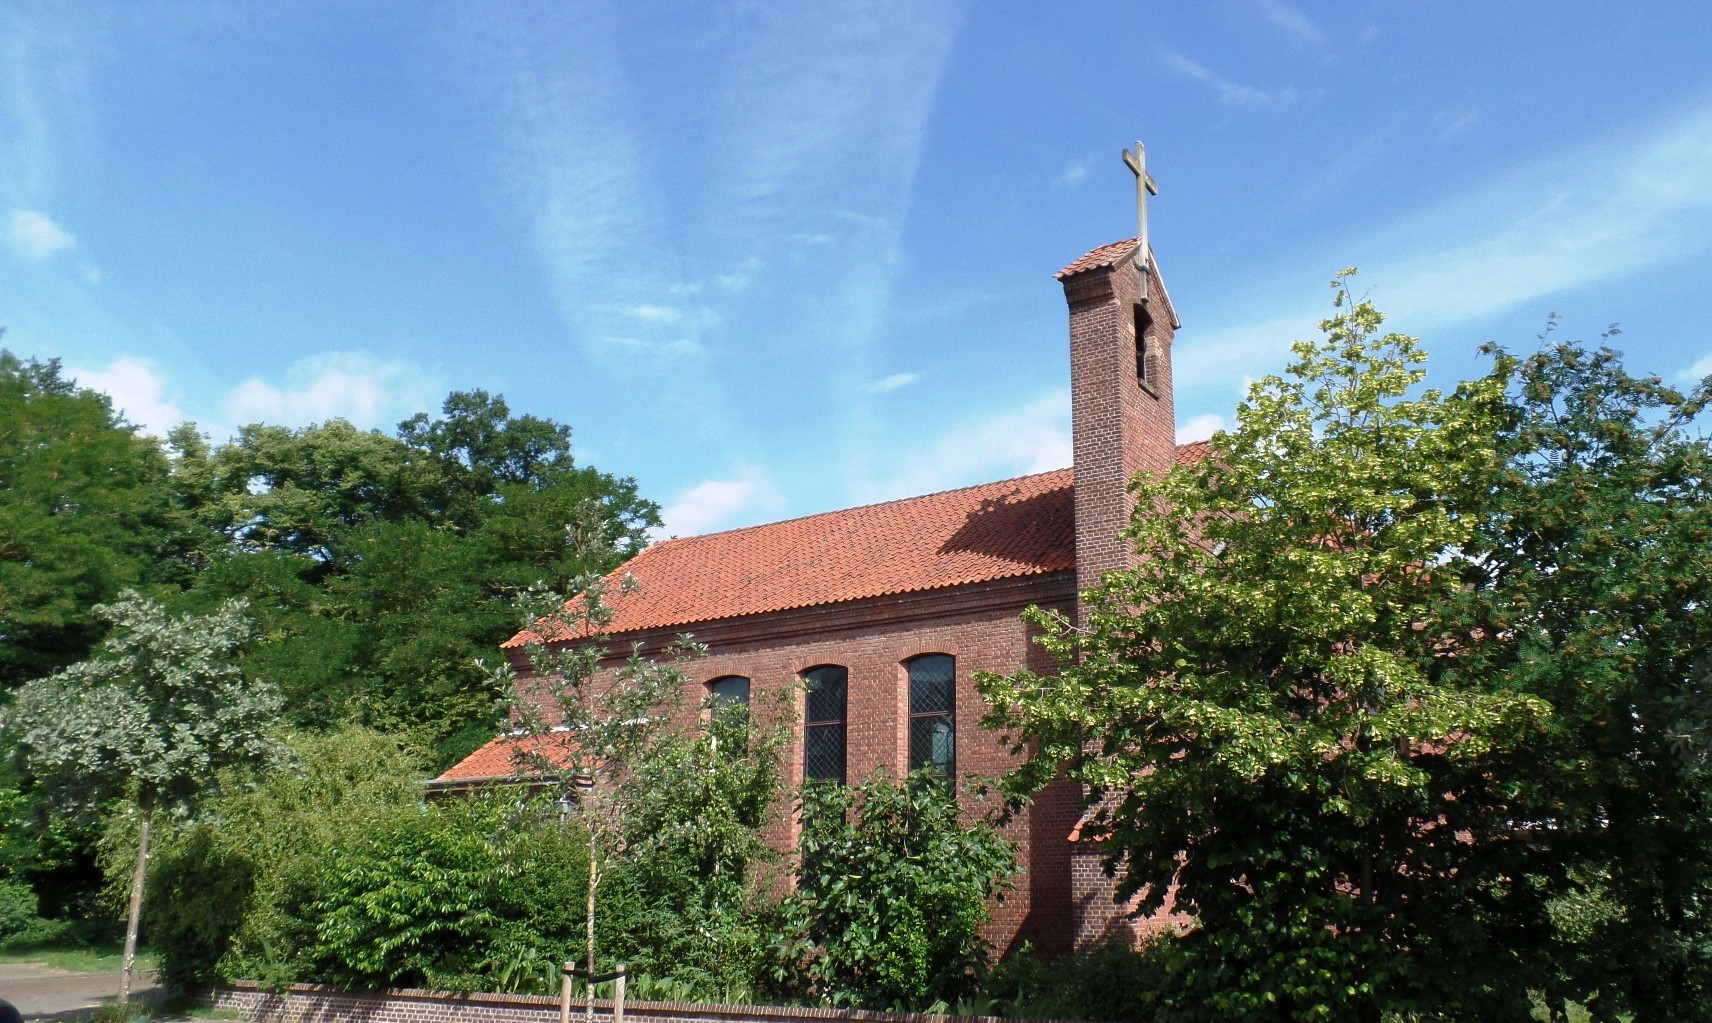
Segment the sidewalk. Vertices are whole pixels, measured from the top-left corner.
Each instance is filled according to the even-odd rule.
[[[33,963],[0,963],[0,995],[19,1009],[26,1021],[65,1021],[88,1018],[98,1006],[116,1001],[121,972],[73,973]],[[135,975],[133,983],[133,999],[141,1001],[154,1001],[162,996],[153,971],[142,971]]]

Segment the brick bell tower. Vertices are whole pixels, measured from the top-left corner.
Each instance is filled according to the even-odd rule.
[[[1171,350],[1177,321],[1147,240],[1146,199],[1158,190],[1145,168],[1143,145],[1139,142],[1122,157],[1137,179],[1138,236],[1093,250],[1057,273],[1068,303],[1075,489],[1074,495],[1078,592],[1097,584],[1103,572],[1128,566],[1132,559],[1130,545],[1120,536],[1134,507],[1126,486],[1136,472],[1164,473],[1174,462],[1176,449]],[[1085,624],[1085,610],[1078,603],[1078,623]]]

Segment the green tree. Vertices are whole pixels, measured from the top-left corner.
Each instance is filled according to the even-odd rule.
[[[24,361],[0,349],[0,686],[10,688],[85,657],[106,628],[91,609],[129,586],[182,583],[206,537],[173,498],[168,460],[156,442],[141,436],[114,411],[105,395],[81,388],[61,375],[58,361]]]
[[[882,769],[854,787],[813,782],[802,789],[797,893],[786,903],[786,918],[792,928],[780,960],[781,980],[794,975],[809,995],[829,1004],[855,1007],[921,1009],[936,1001],[952,1002],[973,992],[986,966],[989,950],[978,931],[988,916],[989,900],[1007,885],[1016,868],[1015,847],[984,822],[964,825],[957,799],[942,779],[920,770],[897,782]]]
[[[199,576],[192,605],[205,608],[228,597],[250,599],[263,638],[254,655],[285,693],[294,724],[321,728],[350,720],[413,736],[443,767],[487,740],[499,724],[496,703],[503,696],[473,662],[515,630],[514,596],[537,582],[559,588],[587,573],[603,573],[641,549],[658,518],[656,505],[639,498],[634,481],[573,464],[568,427],[532,416],[514,416],[501,397],[474,390],[450,394],[438,420],[422,414],[400,424],[397,437],[336,420],[298,430],[257,424],[245,428],[235,442],[211,451],[192,430],[176,432],[174,476],[184,507],[228,539]],[[600,543],[582,543],[566,529],[585,503],[602,507]]]
[[[281,710],[278,694],[270,685],[246,677],[236,659],[250,628],[239,604],[228,604],[210,616],[171,616],[158,604],[127,590],[118,602],[95,610],[115,627],[92,658],[22,687],[0,724],[29,769],[69,805],[86,807],[122,795],[134,801],[140,820],[128,915],[120,1003],[128,1002],[140,911],[144,895],[152,824],[157,806],[188,801],[222,768],[264,762],[277,751],[270,733]]]
[[[1584,1000],[1597,1018],[1671,1019],[1712,999],[1712,661],[1712,448],[1698,424],[1712,394],[1712,377],[1683,392],[1626,371],[1607,334],[1599,346],[1557,342],[1547,335],[1537,353],[1521,358],[1497,349],[1492,377],[1508,395],[1497,439],[1503,474],[1484,494],[1461,589],[1446,611],[1450,631],[1484,637],[1439,660],[1445,673],[1463,685],[1505,686],[1549,700],[1554,712],[1522,747],[1492,767],[1511,821],[1528,822],[1524,840],[1477,845],[1469,856],[1493,860],[1481,873],[1524,879],[1482,923],[1501,940],[1531,951],[1532,983],[1549,991],[1551,1004]]]
[[[525,737],[514,754],[519,767],[544,783],[566,806],[575,806],[568,819],[587,849],[585,958],[588,973],[597,969],[597,896],[608,869],[625,847],[634,810],[645,798],[638,766],[655,759],[674,727],[674,719],[690,683],[681,663],[702,653],[686,636],[658,658],[645,656],[639,645],[614,658],[605,631],[613,615],[604,578],[588,577],[572,600],[547,589],[524,594],[526,651],[531,673],[515,677],[507,663],[495,673],[516,692],[512,705]],[[582,536],[597,544],[603,535],[601,507],[590,502],[581,511]],[[592,1019],[594,995],[590,985],[585,1014]],[[623,659],[610,669],[607,661]]]
[[[1381,314],[1349,296],[1346,273],[1334,282],[1338,304],[1319,344],[1297,342],[1288,375],[1259,381],[1238,409],[1236,430],[1215,435],[1207,460],[1133,483],[1138,510],[1128,531],[1140,561],[1092,590],[1086,633],[1055,613],[1029,613],[1064,666],[1056,678],[1025,673],[980,679],[997,724],[1034,752],[1008,783],[1023,795],[1062,771],[1086,788],[1091,817],[1082,835],[1104,841],[1123,896],[1140,893],[1144,910],[1159,909],[1170,891],[1196,928],[1171,946],[1181,965],[1164,1007],[1181,1019],[1379,1019],[1384,1009],[1448,1011],[1474,1003],[1525,1011],[1526,990],[1513,986],[1515,950],[1481,939],[1477,922],[1505,887],[1469,850],[1512,844],[1517,837],[1502,766],[1512,763],[1550,714],[1549,703],[1502,680],[1446,670],[1459,651],[1483,641],[1446,612],[1478,551],[1481,505],[1501,466],[1494,439],[1503,421],[1502,383],[1489,378],[1449,394],[1419,389],[1425,356],[1411,337],[1379,333]]]

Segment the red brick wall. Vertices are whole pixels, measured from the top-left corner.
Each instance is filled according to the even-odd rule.
[[[469,994],[403,989],[374,992],[349,992],[321,985],[290,984],[284,991],[270,991],[253,982],[241,981],[202,993],[196,1001],[214,1009],[235,1013],[248,1023],[558,1023],[561,1009],[557,997],[504,994]],[[999,1018],[804,1007],[716,1005],[628,1000],[623,1019],[637,1023],[903,1023],[1000,1023]],[[613,1003],[596,999],[594,1017],[600,1023],[613,1023]],[[584,1004],[580,996],[573,1001],[571,1019],[584,1019]]]
[[[1031,602],[1070,611],[1070,581],[1068,572],[1044,576],[714,623],[692,630],[710,653],[687,666],[693,682],[684,702],[685,723],[692,723],[709,681],[729,675],[748,676],[758,714],[773,705],[767,695],[788,691],[794,743],[786,764],[786,784],[796,786],[802,778],[803,671],[820,665],[839,664],[849,671],[846,775],[854,783],[883,765],[897,778],[906,771],[908,712],[907,660],[925,653],[949,654],[956,659],[956,764],[958,773],[996,779],[1016,764],[1001,736],[979,724],[987,709],[973,685],[974,671],[1010,673],[1026,667],[1046,674],[1053,667],[1018,615]],[[1068,834],[1078,817],[1073,787],[1057,785],[1003,830],[1019,847],[1019,875],[994,908],[985,936],[1003,953],[1027,941],[1050,955],[1070,950],[1077,926],[1071,903]],[[797,828],[787,813],[767,837],[776,849],[791,849]],[[615,637],[613,647],[627,651],[633,638],[653,650],[671,638],[665,634]],[[984,803],[965,795],[965,815],[973,820],[996,808],[997,799]]]
[[[1077,585],[1079,592],[1096,585],[1102,573],[1128,565],[1131,547],[1119,534],[1127,525],[1133,503],[1127,493],[1128,480],[1138,472],[1164,473],[1175,458],[1175,422],[1171,363],[1172,315],[1156,271],[1149,267],[1147,310],[1151,313],[1149,389],[1139,381],[1136,369],[1135,308],[1142,300],[1142,273],[1126,258],[1114,266],[1092,268],[1063,280],[1069,314],[1077,544]]]

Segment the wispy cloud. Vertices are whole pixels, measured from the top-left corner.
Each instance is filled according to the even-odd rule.
[[[1275,88],[1268,89],[1237,82],[1218,73],[1190,57],[1174,50],[1163,48],[1159,51],[1160,59],[1167,69],[1181,76],[1208,86],[1221,104],[1233,107],[1256,109],[1280,108],[1320,97],[1324,91],[1320,89]]]
[[[1324,50],[1329,42],[1326,33],[1299,9],[1280,0],[1255,0],[1256,6],[1263,18],[1279,29],[1292,44],[1303,49]]]
[[[1559,157],[1529,165],[1393,223],[1367,237],[1340,241],[1340,252],[1292,257],[1296,263],[1315,257],[1328,269],[1353,261],[1363,269],[1361,281],[1394,322],[1416,332],[1496,315],[1597,281],[1618,279],[1663,263],[1706,252],[1712,245],[1712,104],[1621,136],[1595,139]],[[1221,395],[1238,391],[1232,366],[1281,366],[1289,339],[1312,337],[1326,306],[1307,295],[1278,301],[1276,290],[1250,288],[1264,314],[1211,323],[1174,353],[1179,393],[1211,388]]]
[[[34,210],[16,210],[11,218],[9,236],[12,247],[23,258],[33,261],[40,261],[77,246],[75,236],[44,215]]]
[[[1229,429],[1229,425],[1223,414],[1209,413],[1195,416],[1177,426],[1176,441],[1180,444],[1209,439],[1216,431]]]
[[[965,420],[913,451],[900,453],[891,472],[864,495],[867,500],[882,500],[919,494],[982,481],[1061,468],[1071,464],[1073,449],[1069,425],[1069,393],[1059,388],[1014,410]]]
[[[1089,176],[1091,169],[1091,161],[1086,157],[1072,161],[1056,177],[1053,182],[1056,187],[1063,188],[1070,188],[1082,184]]]
[[[869,390],[874,393],[887,393],[909,385],[920,379],[920,374],[913,372],[903,372],[888,376],[870,385]]]
[[[1383,275],[1383,300],[1388,309],[1422,323],[1448,323],[1491,314],[1596,280],[1610,280],[1712,246],[1712,105],[1631,138],[1600,140],[1568,156],[1522,170],[1400,223],[1357,249],[1380,250],[1380,258],[1366,261]]]
[[[174,427],[186,421],[187,415],[166,397],[168,381],[151,360],[127,355],[118,357],[101,369],[68,368],[67,374],[81,386],[108,394],[116,411],[148,434],[163,437]]]
[[[1443,141],[1461,134],[1477,122],[1479,115],[1475,108],[1458,111],[1444,111],[1433,118],[1433,129],[1436,137]]]
[[[295,363],[286,373],[284,383],[274,383],[255,376],[236,387],[227,397],[222,408],[227,420],[238,425],[261,421],[294,427],[341,417],[363,428],[386,428],[416,412],[437,407],[444,392],[439,382],[408,362],[377,358],[363,353],[341,352],[312,356]]]

